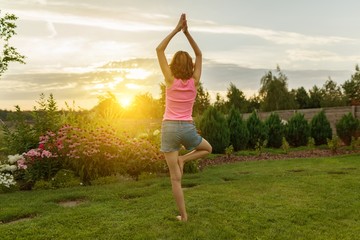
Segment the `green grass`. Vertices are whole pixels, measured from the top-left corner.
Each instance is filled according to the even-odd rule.
[[[175,217],[177,213],[168,177],[142,180],[138,182],[131,181],[99,186],[78,187],[65,189],[7,193],[0,195],[0,229],[1,239],[218,239],[360,239],[360,159],[359,155],[324,158],[300,159],[273,161],[242,162],[209,167],[196,174],[185,175],[183,182],[189,217],[189,223],[176,222]],[[81,199],[83,203],[74,207],[62,207],[57,203],[67,199]],[[30,217],[30,219],[11,223],[11,221],[23,217]]]

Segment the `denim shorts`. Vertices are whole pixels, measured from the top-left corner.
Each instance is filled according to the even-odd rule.
[[[193,122],[189,121],[165,120],[162,123],[161,134],[161,152],[168,152],[179,151],[182,145],[188,150],[192,150],[198,146],[202,142],[202,137],[199,135]]]

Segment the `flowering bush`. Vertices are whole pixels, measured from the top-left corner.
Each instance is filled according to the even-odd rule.
[[[47,149],[56,154],[58,159],[62,159],[65,168],[71,169],[78,175],[84,183],[88,184],[93,180],[99,177],[107,176],[119,173],[123,174],[126,173],[136,178],[139,176],[142,171],[151,171],[159,166],[154,163],[162,157],[157,147],[158,143],[159,132],[155,130],[153,134],[144,134],[138,138],[131,138],[125,131],[118,137],[115,130],[108,127],[100,127],[88,130],[70,126],[65,124],[56,134],[50,132],[42,138],[41,144]]]
[[[142,171],[155,172],[162,171],[166,168],[163,159],[163,155],[159,152],[160,138],[159,130],[140,135],[136,138],[132,138],[125,132],[119,135],[113,129],[102,127],[86,130],[68,125],[61,127],[56,133],[49,131],[44,135],[40,137],[39,146],[28,151],[20,155],[9,156],[9,164],[1,165],[1,171],[12,173],[11,176],[6,175],[2,176],[2,180],[3,184],[18,181],[20,184],[20,189],[31,189],[37,181],[51,181],[61,169],[65,169],[72,170],[81,180],[85,184],[90,184],[92,180],[106,176],[114,175],[118,173],[123,174],[128,174],[137,180]]]
[[[62,167],[62,164],[59,158],[58,154],[50,152],[50,151],[45,149],[45,145],[41,142],[38,148],[34,149],[31,149],[27,152],[23,154],[24,159],[24,163],[27,167],[27,170],[23,173],[26,175],[25,178],[28,182],[34,183],[38,180],[42,179],[47,180],[51,179]]]
[[[10,187],[16,185],[16,181],[14,175],[15,175],[17,171],[28,168],[27,167],[27,166],[24,159],[22,155],[17,154],[15,155],[9,155],[7,161],[4,163],[0,165],[0,186],[8,188],[12,188]]]

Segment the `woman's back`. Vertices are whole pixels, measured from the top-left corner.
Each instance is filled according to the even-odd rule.
[[[192,120],[192,113],[193,107],[196,97],[197,92],[194,79],[192,78],[187,80],[175,79],[171,86],[166,88],[166,106],[164,115],[163,120]]]

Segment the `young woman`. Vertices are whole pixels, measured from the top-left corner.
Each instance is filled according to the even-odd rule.
[[[185,206],[183,191],[181,185],[184,163],[188,161],[203,157],[211,152],[212,148],[210,144],[198,134],[192,118],[192,112],[200,79],[202,67],[202,54],[197,44],[189,33],[185,14],[182,14],[178,23],[174,30],[162,41],[156,49],[159,63],[165,79],[166,89],[166,105],[162,125],[161,150],[164,154],[170,173],[173,194],[180,214],[177,219],[181,221],[187,221],[188,217]],[[169,66],[164,52],[171,39],[182,30],[195,53],[195,62],[194,64],[191,57],[187,52],[179,51],[174,55]],[[192,151],[179,157],[179,151],[182,145],[188,150]]]

